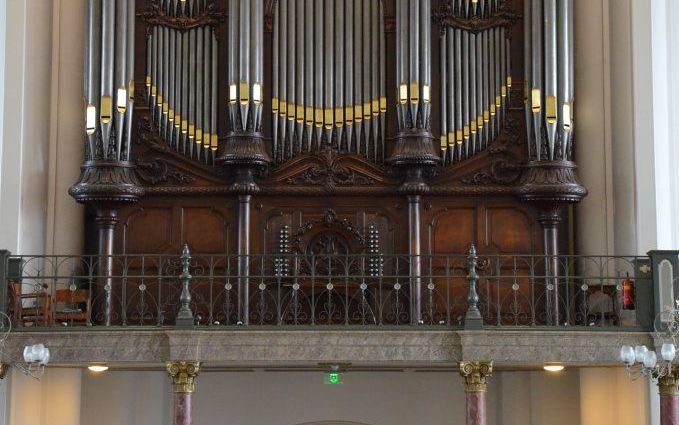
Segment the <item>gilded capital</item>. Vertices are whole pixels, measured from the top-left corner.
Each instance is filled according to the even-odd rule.
[[[200,362],[190,362],[181,361],[177,362],[167,362],[167,371],[173,382],[173,392],[178,393],[193,393],[195,389],[194,381],[200,370]]]
[[[487,388],[487,382],[492,374],[492,362],[482,362],[462,361],[460,364],[460,375],[465,379],[465,392],[486,392]]]
[[[668,375],[660,377],[658,380],[658,384],[659,394],[662,396],[679,396],[679,369],[672,369]]]
[[[4,379],[6,376],[9,370],[9,364],[1,362],[0,363],[0,380]]]

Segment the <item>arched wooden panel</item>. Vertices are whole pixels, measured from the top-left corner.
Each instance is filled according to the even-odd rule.
[[[535,222],[527,215],[525,211],[507,206],[492,206],[483,209],[485,236],[484,245],[487,247],[488,253],[507,254],[532,254],[534,247],[533,235],[535,231]]]

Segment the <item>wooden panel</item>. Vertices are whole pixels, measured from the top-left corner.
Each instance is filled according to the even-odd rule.
[[[125,220],[121,221],[122,241],[122,252],[128,254],[153,253],[162,253],[172,249],[174,244],[173,231],[173,211],[171,207],[147,207],[139,206],[129,214]]]
[[[486,239],[485,244],[490,252],[501,254],[529,254],[533,253],[533,245],[534,221],[523,211],[509,207],[492,207],[483,209],[486,233]]]
[[[480,254],[537,254],[540,247],[536,242],[539,238],[539,229],[531,207],[510,198],[499,199],[487,198],[476,199],[460,198],[428,198],[422,215],[423,231],[422,241],[424,253],[445,253],[462,254],[467,252],[471,243],[475,243]]]
[[[122,208],[119,214],[120,224],[116,230],[118,245],[115,252],[132,254],[145,253],[180,253],[184,243],[188,243],[192,253],[225,254],[234,252],[232,232],[236,224],[234,205],[236,199],[230,198],[225,200],[208,197],[197,198],[188,197],[179,199],[165,198],[154,198],[142,200],[139,205]]]
[[[181,240],[186,242],[194,253],[217,254],[224,254],[229,252],[229,221],[224,211],[211,207],[182,207],[181,210],[182,215],[181,220],[182,225]]]
[[[462,253],[466,252],[472,242],[476,243],[476,209],[473,207],[445,207],[438,213],[434,215],[433,219],[427,222],[427,232],[430,245],[425,252],[432,253]]]

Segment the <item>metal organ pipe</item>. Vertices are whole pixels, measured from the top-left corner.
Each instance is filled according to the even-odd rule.
[[[354,0],[345,0],[345,37],[344,42],[346,55],[345,64],[345,90],[344,94],[345,98],[345,108],[344,115],[346,131],[346,148],[348,152],[354,152],[352,141],[354,118],[354,82],[353,78],[354,56]]]
[[[279,84],[280,52],[280,48],[279,50],[281,27],[280,29],[280,2],[275,2],[274,8],[273,37],[273,61],[272,98],[272,151],[272,156],[275,162],[278,154],[278,125],[279,119],[278,115],[280,110],[279,89]]]
[[[303,131],[305,119],[305,85],[304,76],[306,69],[305,64],[306,60],[305,43],[305,4],[304,0],[297,0],[296,15],[296,49],[298,60],[296,72],[296,91],[297,89],[295,118],[296,126],[296,136],[295,145],[293,151],[296,153],[301,152],[303,143]]]
[[[85,111],[85,124],[87,143],[87,151],[89,156],[94,157],[97,153],[97,137],[95,133],[97,129],[97,117],[100,110],[101,76],[100,70],[101,60],[101,0],[89,0],[87,6],[87,30],[86,53],[85,78],[86,85],[85,90],[85,95],[87,104]]]
[[[335,72],[334,89],[335,89],[334,122],[337,146],[341,148],[346,148],[342,143],[342,132],[344,125],[344,45],[344,30],[345,26],[344,17],[344,0],[335,0],[335,19],[336,21],[334,39]]]
[[[304,21],[305,45],[304,63],[305,63],[303,80],[305,84],[304,91],[304,126],[305,133],[306,151],[311,152],[313,142],[314,108],[314,81],[313,77],[314,69],[314,23],[314,0],[305,0],[305,17]]]
[[[153,120],[161,138],[175,150],[195,159],[209,163],[214,157],[218,142],[217,113],[218,79],[218,51],[216,34],[208,23],[188,29],[176,28],[170,24],[154,24],[147,37],[146,83]],[[160,0],[160,12],[171,18],[189,17],[200,18],[207,12],[205,0],[196,1],[184,0]],[[126,66],[128,70],[127,84],[128,110],[133,106],[134,84],[131,77],[134,66],[132,45],[134,41],[134,31],[128,24],[134,24],[134,0],[127,0],[127,56]],[[230,62],[228,69],[230,120],[233,125],[234,109],[231,97],[237,85],[240,68],[233,69]],[[126,122],[128,138],[132,128],[131,117]],[[237,48],[228,50],[231,57],[239,54]],[[235,35],[229,30],[229,38]]]
[[[508,87],[511,81],[507,30],[500,24],[487,28],[471,31],[451,24],[445,27],[440,39],[442,112],[441,117],[441,155],[446,164],[458,162],[474,155],[486,148],[499,133],[505,119],[508,97]],[[498,2],[494,0],[447,0],[454,16],[459,20],[490,19],[498,12]]]
[[[570,160],[573,122],[573,10],[573,0],[531,0],[530,10],[526,9],[524,13],[528,12],[524,29],[526,42],[525,46],[526,58],[526,77],[530,77],[526,84],[530,89],[530,95],[526,97],[531,109],[526,108],[526,117],[532,126],[529,136],[529,153],[532,160]]]
[[[134,81],[133,77],[134,63],[135,0],[87,0],[87,35],[85,49],[85,134],[86,156],[88,160],[128,161],[130,154],[134,92]],[[149,66],[146,73],[150,77],[158,69]],[[150,80],[147,85],[150,97],[155,99]],[[153,42],[146,43],[152,52],[155,47]]]
[[[362,14],[363,6],[363,2],[371,0],[355,0],[354,9],[354,56],[355,54],[354,62],[355,66],[354,71],[355,76],[354,97],[354,117],[356,125],[356,153],[361,154],[362,150],[361,148],[362,144],[361,142],[363,122],[363,99],[362,95],[363,73],[363,68],[362,64],[363,60],[363,18]]]
[[[274,135],[275,161],[281,162],[302,151],[318,151],[328,144],[344,152],[356,153],[378,161],[384,160],[386,98],[384,93],[386,69],[384,63],[385,53],[384,24],[382,0],[279,0],[274,10],[274,60],[279,62],[274,72],[277,85],[274,89],[273,107],[280,115],[274,118],[274,127],[282,115],[295,123],[285,131],[280,125]],[[288,112],[282,112],[285,104]]]

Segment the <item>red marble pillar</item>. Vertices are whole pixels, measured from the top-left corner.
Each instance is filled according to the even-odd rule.
[[[659,378],[658,384],[660,399],[660,425],[679,425],[679,371],[672,370],[671,374],[667,376]]]
[[[470,362],[464,361],[460,363],[460,373],[465,381],[466,403],[466,425],[487,425],[486,399],[487,382],[492,373],[492,362]]]
[[[200,362],[171,362],[167,364],[167,371],[173,382],[173,404],[172,425],[193,425],[193,416],[192,395],[195,390],[195,379],[199,372],[200,366]]]

